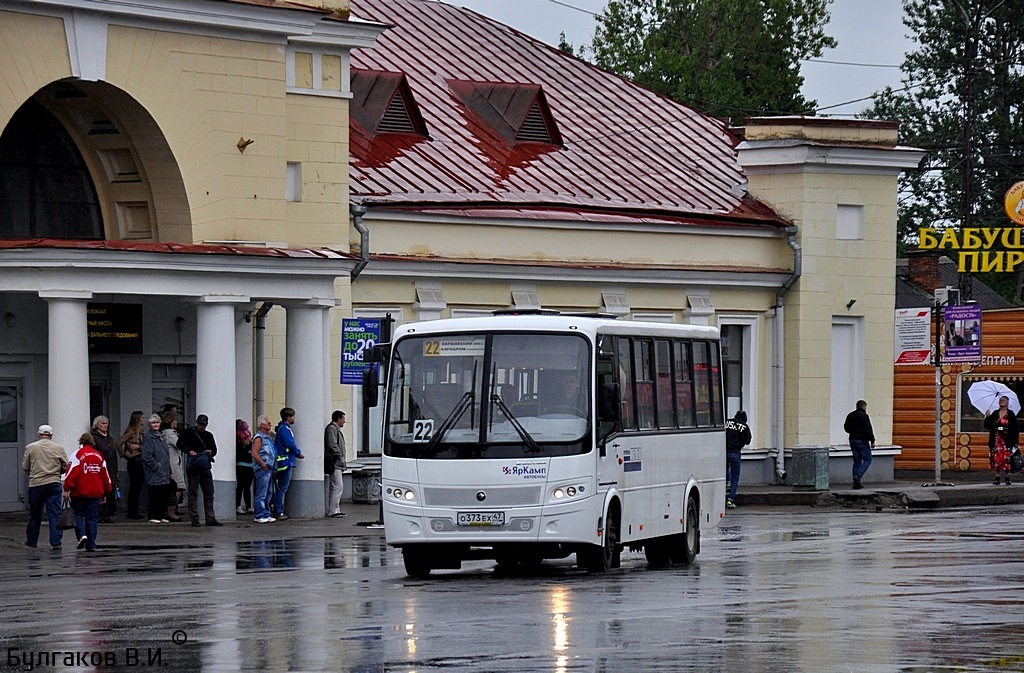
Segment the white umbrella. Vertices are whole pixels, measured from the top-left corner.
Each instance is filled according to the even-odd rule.
[[[1016,394],[1004,384],[991,380],[983,380],[972,383],[967,392],[972,405],[981,412],[987,414],[997,409],[999,405],[999,398],[1005,395],[1008,399],[1010,409],[1015,415],[1021,410],[1021,404]]]

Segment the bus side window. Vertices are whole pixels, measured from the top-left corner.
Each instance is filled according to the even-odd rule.
[[[634,345],[634,373],[636,381],[637,416],[639,429],[650,429],[655,427],[655,407],[653,374],[651,368],[652,357],[651,359],[652,342],[645,340],[635,340]]]
[[[636,420],[634,403],[632,365],[631,359],[630,340],[626,338],[616,338],[616,345],[617,369],[619,386],[621,397],[621,418],[623,430],[636,429]]]
[[[672,343],[675,364],[674,369],[674,376],[676,404],[676,422],[678,427],[691,428],[695,426],[695,418],[693,406],[692,371],[692,360],[690,354],[690,346],[687,342],[677,341]]]
[[[675,428],[674,416],[673,393],[670,348],[670,342],[658,339],[655,343],[655,365],[656,387],[657,417],[657,425],[661,428]]]
[[[711,368],[708,353],[708,342],[696,341],[693,344],[693,367],[695,383],[696,420],[698,427],[709,427],[713,425],[711,398],[712,393],[711,386]]]

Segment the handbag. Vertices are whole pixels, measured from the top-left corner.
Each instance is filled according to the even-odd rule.
[[[1017,473],[1024,470],[1024,454],[1021,453],[1019,446],[1014,446],[1011,452],[1010,459],[1010,468],[1011,473]]]
[[[210,455],[204,451],[194,456],[187,456],[186,461],[186,470],[192,471],[197,470],[208,470],[212,469],[211,460]]]
[[[75,528],[75,519],[74,510],[71,506],[69,498],[65,497],[63,499],[63,507],[59,516],[57,525],[60,530],[70,530]]]

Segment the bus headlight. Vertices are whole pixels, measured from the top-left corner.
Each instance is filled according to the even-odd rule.
[[[396,487],[394,488],[389,488],[386,492],[394,498],[398,500],[413,501],[416,497],[415,493],[412,489]]]
[[[585,490],[585,486],[581,485],[573,485],[571,486],[558,486],[553,489],[551,493],[552,499],[558,501],[579,496],[583,494]]]

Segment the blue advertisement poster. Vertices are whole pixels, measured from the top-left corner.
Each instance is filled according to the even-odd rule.
[[[364,353],[379,342],[381,331],[381,320],[377,318],[362,319],[358,318],[344,318],[342,322],[341,361],[341,372],[340,383],[345,384],[361,384],[363,372],[369,365],[364,362]]]
[[[944,328],[941,343],[943,348],[942,363],[980,363],[982,338],[981,329],[981,306],[976,304],[947,306],[944,310],[943,320]]]

